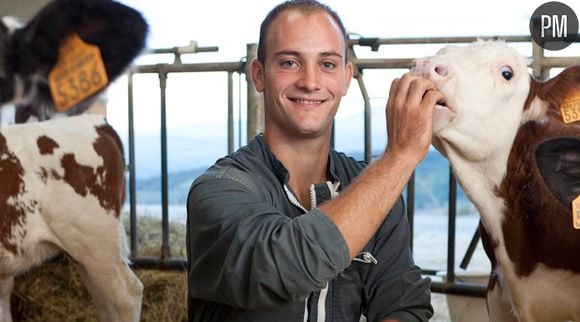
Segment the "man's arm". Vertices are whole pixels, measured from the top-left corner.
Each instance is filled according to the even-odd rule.
[[[405,74],[402,79],[393,81],[387,105],[388,141],[386,152],[374,162],[336,198],[321,205],[320,209],[335,223],[343,235],[348,245],[351,257],[356,256],[368,242],[381,224],[405,187],[415,167],[425,156],[431,142],[433,108],[437,100],[442,98],[442,94],[438,92],[431,82],[415,75]]]

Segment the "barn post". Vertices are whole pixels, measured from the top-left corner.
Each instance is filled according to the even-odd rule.
[[[228,131],[227,129],[227,133],[228,154],[234,152],[234,105],[233,96],[234,98],[233,89],[233,72],[228,70],[228,108],[227,125]]]
[[[352,45],[348,49],[348,54],[350,62],[353,64],[353,77],[357,82],[363,99],[364,105],[364,160],[367,162],[371,162],[372,156],[372,141],[371,128],[372,124],[371,119],[371,110],[370,97],[363,79],[363,70],[358,65],[356,61],[357,58],[354,49]]]
[[[256,91],[256,90],[251,79],[251,62],[257,55],[257,44],[247,44],[247,58],[244,70],[246,75],[247,87],[247,142],[251,141],[254,137],[256,135],[264,131],[264,110],[262,94]]]
[[[130,214],[130,242],[131,258],[138,258],[137,220],[136,201],[136,171],[135,166],[136,162],[135,145],[134,109],[133,78],[134,72],[130,71],[127,76],[128,82],[128,149],[129,161],[127,166],[129,173],[129,192]]]
[[[532,47],[532,57],[533,59],[531,65],[532,69],[532,73],[534,77],[540,80],[545,80],[549,78],[549,74],[550,68],[544,67],[545,61],[544,49],[533,41],[531,41]]]
[[[161,254],[160,258],[162,261],[171,259],[171,250],[169,238],[169,214],[168,205],[169,201],[168,182],[168,166],[167,143],[167,99],[166,99],[168,71],[162,65],[158,74],[160,83],[161,113],[160,117],[161,125],[161,182],[162,222],[162,239]]]

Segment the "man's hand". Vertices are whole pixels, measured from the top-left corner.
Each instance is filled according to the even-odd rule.
[[[442,93],[438,91],[434,84],[430,81],[419,76],[407,73],[403,75],[401,79],[396,79],[392,82],[386,109],[388,137],[387,151],[391,152],[395,155],[401,155],[405,158],[410,158],[410,161],[418,163],[424,158],[431,143],[432,133],[432,119],[433,109],[437,101],[444,98]]]

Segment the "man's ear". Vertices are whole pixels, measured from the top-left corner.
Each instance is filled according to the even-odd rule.
[[[251,76],[254,86],[258,92],[263,92],[265,87],[264,74],[265,73],[263,64],[258,60],[257,59],[253,59],[250,66],[251,70]]]
[[[345,67],[345,86],[343,90],[342,96],[343,96],[347,95],[350,84],[353,77],[354,69],[352,62],[348,61],[347,60]]]

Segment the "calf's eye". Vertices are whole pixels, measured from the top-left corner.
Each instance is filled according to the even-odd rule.
[[[501,73],[502,77],[508,81],[513,77],[513,73],[512,69],[508,66],[503,66],[501,69]]]

